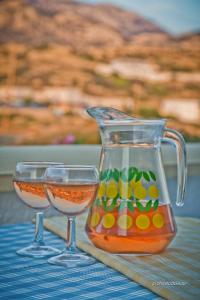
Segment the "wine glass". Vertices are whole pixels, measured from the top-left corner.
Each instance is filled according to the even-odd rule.
[[[93,201],[95,199],[98,186],[98,170],[93,166],[61,165],[63,166],[51,166],[46,169],[45,178],[46,181],[45,186],[48,198],[54,208],[68,217],[67,230],[67,246],[65,251],[60,255],[52,257],[48,260],[49,263],[68,267],[74,267],[90,265],[96,261],[92,257],[81,251],[76,246],[75,232],[76,226],[75,221],[75,217],[85,211]]]
[[[20,200],[27,205],[32,208],[40,211],[36,213],[35,234],[34,240],[32,244],[24,248],[17,251],[17,254],[36,258],[45,257],[55,255],[61,253],[61,251],[45,244],[43,240],[43,210],[49,208],[50,204],[47,198],[44,187],[44,174],[47,167],[51,165],[57,165],[60,163],[44,162],[17,162],[15,173],[13,177],[13,184],[16,192]]]

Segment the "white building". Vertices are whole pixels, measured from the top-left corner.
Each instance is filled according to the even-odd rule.
[[[135,79],[151,81],[166,82],[170,80],[171,80],[171,76],[170,72],[162,72],[159,70],[157,65],[142,60],[130,59],[115,59],[117,60],[113,60],[110,64],[101,64],[97,65],[96,70],[97,73],[108,76],[116,73],[121,76],[128,79]]]
[[[162,101],[161,108],[161,112],[163,115],[170,116],[170,115],[175,117],[181,121],[183,121],[189,123],[196,123],[200,122],[200,100],[196,99],[166,99]]]

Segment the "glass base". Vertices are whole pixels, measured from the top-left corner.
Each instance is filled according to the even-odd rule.
[[[77,267],[87,266],[95,263],[97,261],[92,257],[83,252],[78,252],[80,251],[74,252],[67,251],[57,256],[51,257],[52,258],[48,259],[48,263],[56,265],[58,265],[70,268]]]
[[[57,255],[61,253],[61,251],[57,249],[50,246],[42,245],[34,245],[34,244],[19,250],[16,253],[19,255],[26,256],[36,258],[40,258],[52,256]]]

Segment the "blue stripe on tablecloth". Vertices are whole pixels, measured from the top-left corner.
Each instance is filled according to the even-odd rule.
[[[118,272],[97,261],[95,264],[87,267],[68,269],[62,267],[49,265],[45,259],[35,259],[16,255],[16,250],[25,246],[32,242],[34,227],[32,224],[18,224],[16,225],[5,225],[0,227],[0,299],[10,300],[11,299],[34,299],[41,300],[45,299],[60,300],[66,299],[83,300],[89,299],[102,300],[113,299],[120,300],[118,299],[128,300],[139,299],[156,300],[161,299],[155,294],[136,283],[130,280]],[[64,248],[64,243],[62,239],[47,231],[44,234],[46,243],[50,244],[55,247],[62,249]]]

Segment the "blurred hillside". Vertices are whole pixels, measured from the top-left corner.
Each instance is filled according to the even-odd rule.
[[[200,139],[200,35],[196,33],[174,38],[157,26],[136,14],[111,5],[94,5],[82,4],[75,1],[53,0],[0,0],[0,104],[1,108],[0,117],[0,144],[43,144],[68,142],[66,136],[73,135],[73,142],[84,143],[94,143],[99,142],[96,125],[84,113],[85,108],[91,105],[104,105],[116,107],[134,115],[149,118],[169,117],[169,125],[182,131],[187,139],[195,141]],[[84,132],[79,130],[84,126]]]
[[[145,33],[166,35],[160,28],[133,13],[128,12],[111,5],[88,5],[79,3],[74,1],[50,0],[46,1],[42,0],[14,0],[9,1],[1,1],[1,12],[0,16],[1,22],[1,34],[0,38],[2,42],[20,42],[34,46],[38,46],[42,44],[54,43],[72,47],[74,49],[79,49],[88,51],[88,47],[97,47],[118,46],[135,41],[138,35]]]

